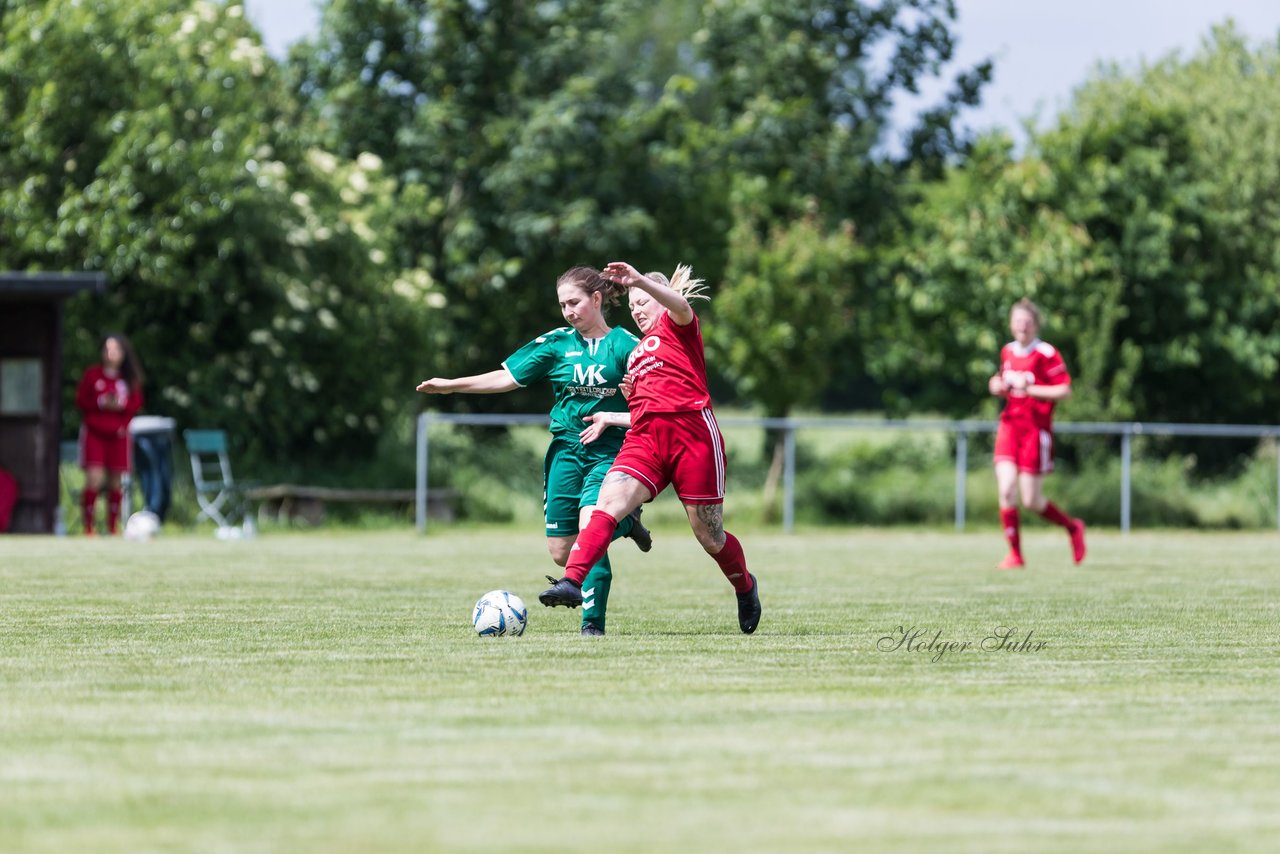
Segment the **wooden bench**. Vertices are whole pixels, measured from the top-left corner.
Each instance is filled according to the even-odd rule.
[[[284,519],[291,522],[300,519],[311,524],[318,524],[324,520],[326,503],[405,504],[412,505],[417,497],[414,489],[353,489],[277,484],[252,488],[245,491],[245,496],[258,503],[259,519],[278,521]],[[455,519],[456,502],[459,492],[454,489],[429,489],[427,495],[427,517],[448,521]]]

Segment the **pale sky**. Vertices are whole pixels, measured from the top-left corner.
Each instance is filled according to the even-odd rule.
[[[1186,56],[1196,49],[1214,24],[1232,17],[1251,43],[1274,42],[1280,34],[1280,0],[1016,0],[959,0],[957,65],[968,66],[989,55],[996,59],[994,80],[984,91],[983,106],[965,114],[971,128],[1005,127],[1021,141],[1020,120],[1038,114],[1042,126],[1055,116],[1096,63],[1114,61],[1130,67],[1160,58],[1175,49]],[[248,15],[262,31],[269,52],[282,57],[290,44],[316,29],[319,0],[244,0]]]

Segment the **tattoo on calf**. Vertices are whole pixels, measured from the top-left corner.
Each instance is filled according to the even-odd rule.
[[[698,505],[696,512],[699,519],[703,524],[716,544],[720,544],[724,541],[723,520],[723,505]]]

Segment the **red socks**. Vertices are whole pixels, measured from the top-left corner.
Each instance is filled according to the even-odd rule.
[[[592,568],[606,552],[618,523],[609,513],[596,509],[592,514],[587,526],[581,530],[571,551],[564,577],[580,586]],[[727,531],[724,548],[712,556],[737,593],[746,593],[752,588],[753,583],[747,568],[745,556],[740,541]]]
[[[95,512],[99,491],[87,487],[82,491],[81,498],[82,514],[85,534],[95,534]],[[123,491],[119,489],[108,489],[106,493],[107,499],[107,530],[109,534],[114,534],[118,531],[123,495]]]
[[[110,489],[107,493],[108,521],[108,533],[113,535],[117,533],[123,494],[122,490],[118,489]]]
[[[742,593],[748,592],[754,584],[747,569],[745,556],[740,543],[735,536],[726,531],[725,536],[726,540],[724,546],[718,553],[711,555],[720,567],[722,572],[737,592]]]
[[[1047,502],[1045,508],[1041,511],[1040,515],[1048,521],[1061,526],[1070,530],[1072,527],[1072,519],[1068,516],[1059,508],[1051,502]]]
[[[606,552],[618,523],[610,514],[598,509],[592,512],[588,525],[580,531],[572,548],[564,576],[580,586],[592,568]]]
[[[86,488],[82,491],[81,497],[82,511],[84,530],[86,534],[93,534],[95,522],[95,507],[98,496],[97,490]]]
[[[1084,529],[1083,523],[1074,520],[1051,502],[1047,502],[1040,514],[1045,520],[1065,528],[1071,537],[1074,561],[1079,564],[1085,556]],[[1000,513],[1001,521],[1005,536],[1010,546],[1010,554],[1000,566],[1001,569],[1021,568],[1023,564],[1020,549],[1019,515],[1017,508],[1001,508]]]
[[[1010,546],[1011,553],[1020,557],[1020,531],[1019,512],[1016,507],[1000,508],[1000,517],[1005,536]]]

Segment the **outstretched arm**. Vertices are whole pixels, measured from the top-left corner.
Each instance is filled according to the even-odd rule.
[[[672,321],[679,326],[685,326],[692,322],[695,316],[692,307],[684,295],[666,285],[655,281],[641,274],[630,265],[624,262],[611,262],[605,266],[602,272],[604,277],[628,287],[636,287],[646,292],[668,311]]]
[[[1061,401],[1070,397],[1072,393],[1071,385],[1068,383],[1047,385],[1035,384],[1028,385],[1025,390],[1028,396],[1042,400]]]
[[[499,369],[484,374],[457,378],[431,378],[420,383],[415,389],[419,392],[430,394],[470,393],[481,394],[488,394],[508,392],[520,387],[506,369]]]

